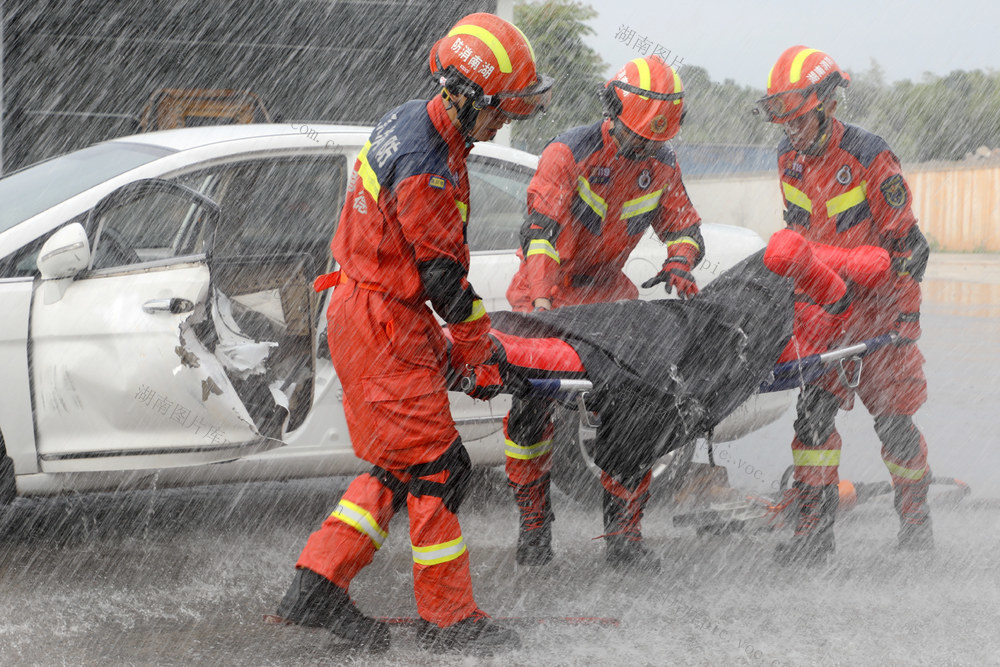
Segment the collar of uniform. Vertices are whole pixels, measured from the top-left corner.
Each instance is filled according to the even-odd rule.
[[[436,96],[427,102],[427,111],[432,122],[441,137],[445,140],[449,147],[449,153],[467,155],[472,147],[467,145],[464,137],[448,115],[444,105],[444,101],[441,96]]]
[[[844,130],[844,124],[836,118],[829,118],[830,134],[821,152],[817,154],[811,154],[803,152],[798,153],[798,157],[808,160],[816,160],[823,159],[830,149],[831,146],[838,146],[843,136]]]
[[[610,131],[612,121],[609,119],[605,119],[601,125],[601,131],[604,148],[611,148],[613,152],[617,153],[617,144]]]

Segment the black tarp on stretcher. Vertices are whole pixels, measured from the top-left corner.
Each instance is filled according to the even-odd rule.
[[[594,387],[588,405],[599,412],[602,421],[597,436],[595,463],[624,482],[641,475],[660,456],[708,433],[766,381],[793,332],[794,298],[792,280],[774,274],[764,266],[762,249],[716,278],[690,300],[632,301],[569,307],[538,313],[491,312],[493,327],[504,333],[530,338],[556,338],[567,342],[578,354]]]

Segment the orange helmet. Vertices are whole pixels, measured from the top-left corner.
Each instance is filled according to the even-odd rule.
[[[601,90],[600,95],[606,116],[614,120],[619,120],[632,132],[650,141],[667,141],[678,133],[684,111],[683,100],[683,86],[679,75],[658,56],[630,60]]]
[[[470,124],[463,118],[463,127],[467,129],[474,123],[476,112],[488,107],[497,108],[511,119],[522,119],[544,110],[550,100],[553,78],[537,74],[534,54],[528,39],[516,26],[494,15],[486,13],[475,13],[460,19],[444,38],[435,43],[430,52],[430,68],[437,81],[450,92],[466,96],[472,104],[465,106],[466,112],[472,112]]]
[[[783,52],[769,73],[767,85],[767,95],[758,100],[757,111],[763,114],[768,122],[783,123],[803,115],[829,100],[837,87],[847,87],[851,77],[838,66],[831,56],[824,52],[799,45],[791,47]]]

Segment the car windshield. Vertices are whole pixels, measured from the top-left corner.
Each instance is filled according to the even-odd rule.
[[[170,149],[141,144],[123,143],[104,143],[60,156],[14,172],[0,179],[0,231],[4,231],[41,212],[104,181],[176,151]]]

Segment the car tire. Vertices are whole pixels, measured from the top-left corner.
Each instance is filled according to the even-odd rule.
[[[554,431],[551,479],[560,490],[587,507],[598,508],[601,503],[600,469],[593,463],[592,447],[595,430],[582,426],[578,410],[558,405],[553,412]],[[669,501],[680,487],[691,465],[697,442],[692,441],[660,458],[653,468],[653,475],[650,487],[650,498],[652,503]]]

